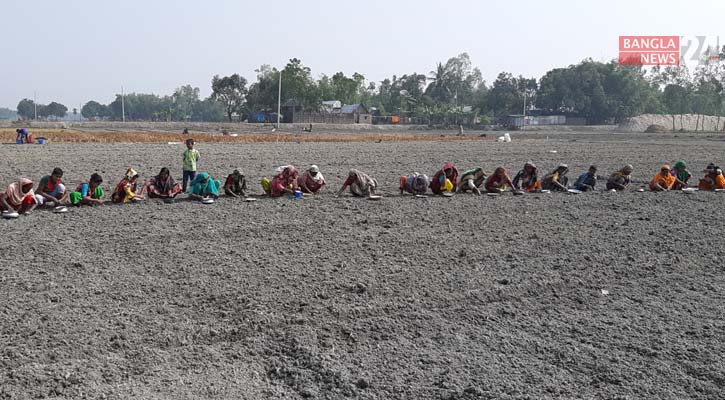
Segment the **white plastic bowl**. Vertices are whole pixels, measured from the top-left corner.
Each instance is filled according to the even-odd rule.
[[[15,219],[19,217],[19,215],[18,213],[13,211],[9,212],[7,211],[3,211],[2,213],[2,217],[8,219]]]

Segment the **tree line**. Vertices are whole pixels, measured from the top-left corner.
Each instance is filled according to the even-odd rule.
[[[468,54],[464,53],[437,64],[429,73],[412,72],[373,83],[357,72],[348,77],[343,72],[314,78],[311,70],[298,59],[292,58],[281,71],[282,104],[306,111],[320,111],[324,100],[338,100],[345,104],[360,104],[382,115],[398,115],[437,125],[482,123],[489,124],[504,116],[526,114],[559,115],[585,118],[589,124],[617,123],[626,118],[646,113],[671,115],[675,129],[677,115],[692,113],[700,115],[722,115],[724,101],[725,69],[718,60],[707,59],[691,71],[685,65],[647,68],[620,65],[615,61],[605,63],[586,59],[577,64],[550,70],[539,79],[502,72],[490,83],[484,80],[480,70],[473,66]],[[242,121],[251,113],[273,113],[277,110],[279,70],[263,64],[255,71],[256,77],[251,84],[242,75],[214,76],[211,81],[212,95],[202,100],[198,88],[187,85],[178,88],[170,95],[131,93],[123,97],[119,94],[107,105],[94,101],[87,102],[80,111],[84,118],[120,120],[124,112],[126,120],[163,121],[231,121],[236,117]],[[54,102],[47,105],[38,105],[38,117],[63,117],[68,109],[61,104]],[[18,115],[25,119],[33,118],[35,110],[31,99],[22,99],[18,105]],[[719,58],[725,60],[725,46]]]
[[[14,119],[18,116],[17,115],[16,111],[8,109],[9,108],[0,107],[0,119]]]
[[[32,119],[36,116],[42,119],[57,119],[65,117],[67,115],[68,109],[65,105],[54,101],[46,105],[44,104],[38,104],[36,105],[34,101],[26,98],[20,101],[17,106],[17,113],[20,118],[25,119]],[[77,109],[73,110],[77,113]]]

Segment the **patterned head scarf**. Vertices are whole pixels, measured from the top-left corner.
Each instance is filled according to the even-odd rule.
[[[138,176],[138,174],[133,168],[129,167],[126,172],[125,174],[125,178],[129,180],[130,180],[133,178]]]

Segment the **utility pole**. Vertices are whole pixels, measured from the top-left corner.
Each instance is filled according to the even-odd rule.
[[[524,99],[523,104],[523,112],[522,125],[521,130],[523,131],[525,127],[526,109],[526,92],[524,89],[523,96]]]
[[[456,119],[456,125],[459,125],[460,127],[459,118],[459,112],[460,110],[458,108],[458,92],[456,88],[455,95],[455,101]]]
[[[34,91],[34,101],[33,99],[34,105],[34,120],[38,121],[37,120],[37,93],[38,92]]]
[[[125,108],[124,91],[123,86],[121,86],[122,104],[122,122],[125,122]]]
[[[278,94],[278,99],[277,120],[277,130],[279,130],[280,126],[280,122],[281,102],[281,95],[282,79],[281,81],[282,75],[282,70],[280,70],[279,73]]]

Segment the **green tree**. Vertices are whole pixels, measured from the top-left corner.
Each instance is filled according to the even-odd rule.
[[[488,108],[492,111],[494,116],[500,116],[512,114],[517,115],[523,113],[524,103],[524,96],[527,97],[527,104],[533,104],[532,98],[536,97],[537,89],[536,80],[522,77],[523,76],[515,77],[510,73],[506,72],[501,72],[493,83],[491,89],[487,92]]]
[[[37,109],[37,115],[39,118],[44,120],[51,116],[50,115],[49,110],[47,106],[48,105],[38,104],[36,105]]]
[[[194,119],[195,109],[200,101],[199,94],[199,88],[195,88],[190,85],[186,85],[177,88],[171,97],[172,105],[172,119],[181,121],[190,119]]]
[[[247,106],[251,112],[263,111],[267,112],[276,111],[277,105],[278,84],[279,74],[278,70],[267,65],[263,65],[258,69],[254,71],[257,73],[257,81],[250,86],[246,98]]]
[[[81,110],[81,114],[84,118],[89,119],[99,119],[107,117],[111,115],[108,107],[96,101],[91,100],[84,104]]]
[[[109,105],[112,117],[117,120],[122,119],[122,110],[125,110],[125,115],[127,120],[145,121],[168,121],[171,119],[173,104],[170,96],[161,97],[155,94],[133,93],[123,95],[123,108],[122,105],[122,96],[118,93],[115,100]]]
[[[29,120],[35,118],[35,104],[32,100],[25,98],[20,101],[17,106],[17,112],[21,119],[25,120]]]
[[[56,102],[52,102],[46,106],[44,112],[48,116],[53,116],[56,120],[64,117],[67,115],[68,108],[64,105]]]
[[[637,66],[624,66],[609,62],[603,70],[603,86],[607,99],[607,113],[618,123],[629,117],[645,113],[662,113],[662,108],[657,87],[646,80],[643,70]]]
[[[710,55],[718,55],[718,50],[714,48],[709,48],[704,57],[701,64],[697,66],[694,72],[695,98],[694,106],[697,113],[703,113],[709,115],[717,115],[716,131],[719,129],[719,122],[723,105],[723,87],[725,84],[725,68],[720,59],[712,59]],[[704,130],[704,117],[703,119],[702,129]]]
[[[579,64],[564,68],[555,69],[548,72],[541,78],[537,101],[539,107],[553,113],[573,114],[587,118],[588,123],[596,123],[619,122],[626,118],[646,112],[661,112],[662,108],[657,83],[647,79],[639,67],[622,66],[615,62],[605,63],[595,62],[588,59]]]
[[[452,103],[462,105],[472,105],[475,90],[483,83],[482,75],[479,69],[473,67],[469,56],[466,52],[451,58],[444,64],[438,63],[435,70],[430,72],[430,76],[428,79],[432,82],[426,89],[425,94],[434,101],[441,104]]]
[[[311,78],[311,72],[310,68],[303,65],[300,59],[294,58],[290,60],[282,71],[282,102],[292,100],[306,109],[317,109],[321,102],[315,81]]]
[[[13,119],[17,118],[17,112],[9,109],[8,108],[0,107],[0,119]]]
[[[220,78],[217,74],[212,78],[212,95],[215,100],[219,101],[223,104],[229,121],[232,122],[232,116],[236,113],[240,115],[244,114],[244,107],[246,103],[247,89],[247,80],[238,74],[233,75]]]
[[[369,102],[372,106],[376,107],[383,113],[407,114],[414,117],[420,109],[425,110],[427,104],[429,105],[433,103],[429,98],[425,98],[425,85],[427,79],[425,75],[416,73],[403,75],[399,79],[396,75],[389,79],[382,80],[376,94],[371,94]],[[427,114],[430,112],[423,111]]]
[[[370,87],[365,85],[365,78],[362,74],[354,73],[352,77],[346,77],[343,72],[339,72],[330,77],[323,74],[317,83],[320,99],[325,100],[338,100],[345,104],[355,104],[360,103],[365,104],[369,101],[370,95],[368,91]]]
[[[659,68],[654,68],[652,81],[657,85],[664,90],[661,96],[664,108],[673,118],[673,131],[675,114],[680,115],[680,129],[684,130],[683,120],[684,114],[692,111],[692,100],[693,93],[691,76],[688,68],[685,64],[676,66],[668,66],[663,69]],[[682,96],[677,100],[676,96]]]
[[[426,95],[430,96],[435,101],[439,103],[449,103],[453,96],[451,88],[453,84],[451,75],[451,71],[447,68],[448,66],[441,63],[438,63],[435,71],[431,71],[431,75],[429,78],[432,83],[426,88]]]
[[[698,116],[698,122],[702,120],[700,126],[701,130],[705,131],[705,115],[719,115],[720,110],[722,107],[722,94],[723,90],[722,86],[718,80],[713,78],[709,79],[703,79],[698,82],[693,97],[693,110]],[[697,131],[698,125],[697,121],[695,129]],[[717,124],[719,126],[719,120]]]
[[[663,94],[663,102],[666,110],[672,117],[672,130],[675,131],[675,116],[684,114],[689,111],[690,105],[690,94],[688,88],[675,84],[670,84],[665,87]],[[682,122],[681,123],[681,129],[683,129]]]
[[[223,122],[226,118],[226,114],[224,105],[210,96],[210,97],[196,104],[192,116],[192,120],[196,121],[215,122]]]

